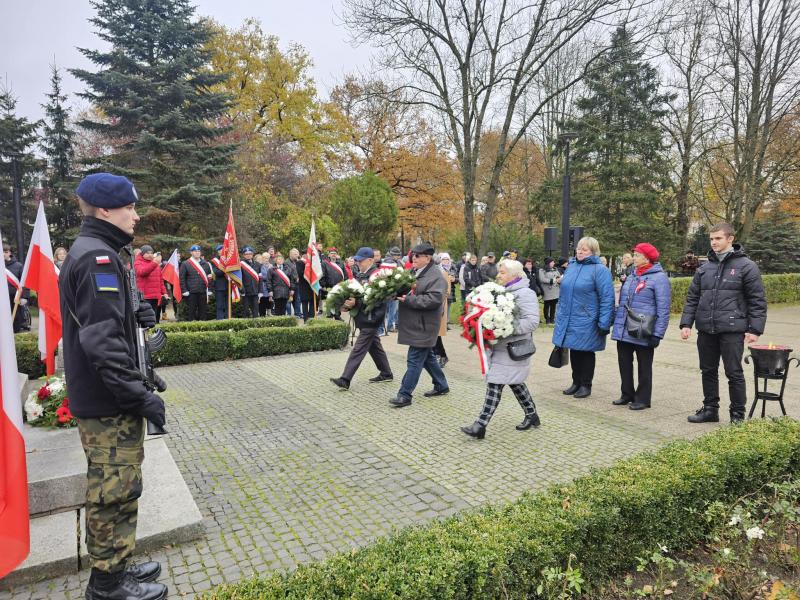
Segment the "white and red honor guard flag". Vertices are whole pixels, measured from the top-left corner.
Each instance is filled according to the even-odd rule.
[[[315,224],[312,217],[311,229],[309,241],[307,249],[307,253],[309,258],[304,271],[304,277],[315,293],[319,293],[321,286],[319,282],[322,277],[323,273],[320,257],[316,245]]]
[[[60,296],[58,284],[58,272],[54,263],[48,227],[46,222],[43,203],[40,201],[34,228],[21,279],[21,287],[36,291],[39,311],[38,345],[42,358],[45,362],[47,375],[53,375],[55,371],[55,351],[62,336],[62,322],[60,308]]]
[[[0,280],[0,580],[12,571],[28,556],[30,543],[29,524],[28,490],[24,439],[22,433],[22,408],[18,381],[17,364],[7,280],[3,276]],[[0,234],[0,246],[3,239]]]
[[[163,279],[172,285],[174,298],[179,304],[182,299],[182,291],[180,286],[179,269],[179,264],[177,256],[177,249],[175,249],[163,269],[162,274]]]

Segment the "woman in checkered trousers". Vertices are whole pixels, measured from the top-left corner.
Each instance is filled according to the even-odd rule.
[[[475,423],[460,429],[468,435],[482,440],[485,436],[486,428],[499,403],[504,385],[509,385],[524,412],[524,420],[515,428],[520,431],[540,426],[540,420],[529,390],[525,382],[529,374],[531,357],[521,360],[513,360],[510,356],[507,348],[508,343],[531,337],[539,322],[539,306],[536,294],[529,286],[529,282],[524,273],[523,266],[519,261],[504,259],[499,266],[496,281],[514,294],[518,311],[514,326],[514,333],[489,347],[487,354],[489,367],[486,375],[487,387],[483,409]]]

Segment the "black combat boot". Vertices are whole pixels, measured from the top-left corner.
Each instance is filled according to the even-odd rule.
[[[740,423],[744,422],[745,416],[744,411],[734,410],[730,410],[730,422],[733,424]]]
[[[167,595],[167,588],[164,584],[156,583],[140,582],[124,570],[121,575],[100,572],[93,569],[85,596],[86,600],[164,600]]]
[[[581,385],[574,394],[574,398],[578,398],[579,399],[589,397],[591,394],[591,386]]]
[[[161,573],[161,565],[155,561],[150,561],[138,564],[129,564],[126,569],[126,572],[135,579],[141,583],[153,582],[153,581],[157,580]]]
[[[687,420],[691,423],[719,422],[719,418],[718,409],[705,405],[693,415],[690,415]]]

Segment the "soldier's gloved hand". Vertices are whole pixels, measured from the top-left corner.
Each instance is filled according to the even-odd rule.
[[[148,303],[141,303],[135,314],[136,315],[136,319],[139,325],[144,328],[150,328],[156,325],[156,315],[152,306]]]
[[[148,420],[160,427],[165,426],[165,405],[163,399],[155,393],[148,393],[147,397],[139,413]]]

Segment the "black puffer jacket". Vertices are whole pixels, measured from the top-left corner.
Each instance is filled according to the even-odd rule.
[[[729,333],[753,333],[759,335],[763,333],[766,324],[767,304],[760,272],[756,264],[749,259],[739,244],[733,244],[733,250],[721,263],[713,251],[708,254],[709,260],[698,268],[690,285],[683,313],[680,322],[680,328],[690,327],[694,324],[698,331],[712,334]]]

